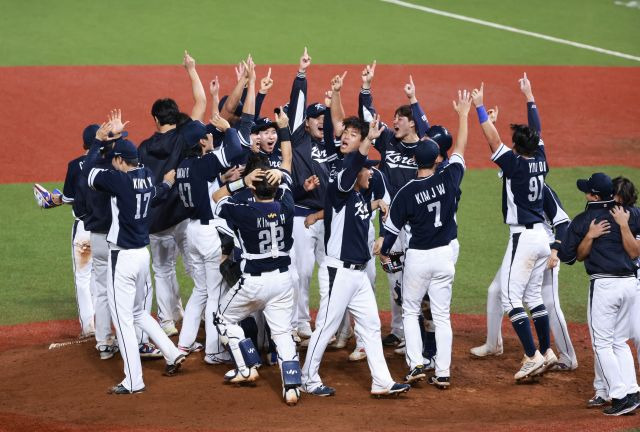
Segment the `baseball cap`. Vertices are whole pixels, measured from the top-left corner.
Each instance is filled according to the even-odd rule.
[[[416,163],[420,166],[428,166],[433,164],[440,153],[440,149],[437,143],[433,139],[427,138],[418,142],[415,148],[414,152]]]
[[[613,186],[612,179],[607,175],[603,173],[593,173],[589,179],[581,179],[577,180],[577,188],[584,193],[591,193],[599,196],[603,199],[611,198],[613,194]]]
[[[86,147],[90,147],[93,142],[95,138],[96,133],[100,127],[98,124],[91,124],[85,128],[82,135],[83,137],[83,142],[85,146]]]
[[[197,120],[192,120],[184,124],[181,128],[181,133],[185,140],[188,148],[194,147],[198,144],[200,139],[205,138],[207,134],[207,128],[201,121]]]
[[[234,113],[238,117],[242,115],[243,106],[243,102],[241,99],[238,104]],[[220,100],[218,106],[218,110],[221,111],[225,103],[228,98],[228,95],[224,95]]]
[[[309,118],[316,118],[320,116],[325,114],[327,107],[323,104],[319,103],[315,103],[310,105],[309,105],[306,110],[306,116]]]
[[[118,139],[115,143],[111,152],[111,157],[120,156],[124,159],[129,160],[138,159],[138,152],[136,146],[130,141],[126,139]]]
[[[252,124],[251,133],[254,134],[266,130],[273,127],[277,130],[278,128],[277,124],[266,117],[262,117],[257,119],[253,125]]]
[[[443,158],[447,158],[447,153],[452,145],[452,137],[448,130],[444,126],[438,125],[433,125],[427,130],[426,135],[437,143],[440,149],[440,154]]]

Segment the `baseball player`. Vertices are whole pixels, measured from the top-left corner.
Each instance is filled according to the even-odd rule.
[[[565,234],[570,221],[555,191],[545,183],[543,208],[545,220],[544,226],[548,236],[551,250],[551,255],[544,271],[542,286],[542,298],[549,315],[550,328],[554,338],[559,360],[550,369],[556,371],[568,371],[575,370],[578,364],[575,352],[569,334],[567,325],[560,304],[558,292],[558,276],[560,268],[558,262],[557,254],[561,241]],[[489,287],[487,302],[487,336],[486,343],[470,350],[472,355],[479,357],[502,354],[503,350],[501,332],[501,324],[503,313],[500,303],[500,270]],[[521,90],[527,101],[527,114],[529,127],[541,134],[541,125],[537,108],[530,83],[525,74],[520,81]],[[491,120],[494,124],[497,117],[497,106],[494,110],[496,114]]]
[[[375,297],[365,270],[370,257],[368,235],[372,210],[380,207],[385,214],[388,208],[382,199],[372,202],[365,200],[361,192],[369,187],[370,168],[379,162],[366,160],[372,141],[380,136],[382,129],[376,120],[369,129],[367,124],[356,118],[345,120],[342,142],[347,146],[358,146],[359,150],[346,156],[343,169],[328,187],[324,216],[326,257],[319,270],[320,292],[321,298],[315,329],[310,339],[303,369],[302,388],[305,392],[319,396],[333,396],[336,390],[323,384],[318,372],[325,349],[342,321],[346,310],[355,318],[355,333],[362,339],[372,377],[371,394],[376,395],[389,395],[403,393],[410,389],[410,385],[395,383],[392,379],[384,358],[380,334],[380,324]]]
[[[225,382],[236,383],[254,382],[259,376],[256,368],[260,365],[260,356],[251,339],[247,339],[238,323],[252,313],[263,308],[265,318],[271,331],[271,336],[276,345],[281,371],[284,401],[291,406],[299,401],[300,368],[295,344],[292,337],[293,289],[288,269],[291,263],[289,255],[293,241],[293,197],[287,184],[278,185],[282,177],[289,177],[286,173],[272,169],[266,164],[257,163],[257,168],[248,173],[244,178],[228,184],[214,193],[213,198],[216,203],[216,215],[227,220],[240,241],[242,249],[242,276],[237,284],[226,294],[213,318],[222,340],[229,347],[237,367],[225,374]],[[283,170],[291,170],[291,148],[287,117],[276,115],[283,157]],[[229,196],[246,187],[250,188],[254,196],[254,202],[242,202]]]
[[[382,264],[389,264],[388,254],[405,224],[410,224],[412,235],[405,255],[402,288],[402,311],[407,363],[410,370],[405,382],[412,383],[426,378],[423,360],[423,347],[418,318],[422,311],[421,303],[428,292],[434,322],[437,353],[435,360],[435,374],[428,382],[443,390],[449,388],[452,341],[452,333],[450,319],[450,307],[453,280],[455,272],[453,248],[451,242],[456,237],[457,227],[455,216],[457,210],[460,185],[465,171],[463,156],[467,141],[467,120],[471,102],[471,95],[466,90],[458,92],[458,102],[452,102],[459,116],[459,130],[455,148],[448,165],[440,170],[435,163],[441,151],[436,142],[430,139],[423,140],[414,148],[414,157],[418,168],[417,177],[399,190],[393,200],[385,226],[386,232],[380,252]]]
[[[483,132],[492,152],[492,159],[503,171],[503,215],[505,223],[509,225],[510,237],[501,268],[500,283],[502,290],[502,303],[523,346],[525,355],[522,366],[513,377],[518,381],[542,373],[557,362],[557,358],[550,346],[550,337],[548,313],[543,302],[541,292],[543,274],[550,255],[550,248],[544,226],[543,198],[544,194],[544,181],[548,171],[544,146],[536,131],[524,125],[512,125],[513,150],[503,144],[483,105],[483,85],[478,89],[473,89],[472,96]],[[538,337],[540,351],[536,349],[528,316],[524,307],[525,302],[530,310]]]
[[[402,105],[396,109],[392,128],[385,126],[384,131],[374,144],[381,156],[382,160],[379,168],[385,175],[389,182],[391,198],[393,199],[397,190],[416,177],[417,167],[413,158],[413,150],[420,138],[417,131],[429,129],[428,121],[416,97],[416,89],[411,76],[409,82],[404,87],[405,94],[409,100],[410,105]],[[400,290],[402,278],[402,271],[391,274],[387,273],[389,284],[391,311],[392,312],[391,333],[384,338],[383,344],[387,346],[395,346],[401,343],[403,336],[401,308],[393,299]],[[362,74],[362,86],[359,96],[359,117],[367,122],[376,113],[371,92],[371,83],[374,77],[376,61],[366,67]],[[404,252],[408,244],[410,234],[403,230],[393,248],[393,252]],[[420,116],[415,116],[413,112],[421,112]]]
[[[611,399],[612,405],[602,411],[605,415],[618,416],[632,411],[640,405],[636,373],[630,348],[627,343],[631,322],[633,304],[637,291],[636,266],[634,262],[640,255],[640,244],[635,240],[640,230],[640,214],[632,209],[618,205],[613,199],[613,185],[610,177],[602,173],[595,173],[590,178],[576,181],[578,189],[584,193],[587,200],[586,210],[574,218],[562,243],[559,256],[564,262],[584,261],[586,270],[590,277],[588,309],[588,320],[596,366],[601,372],[608,389],[607,397]]]
[[[297,308],[294,314],[294,329],[297,337],[308,339],[311,335],[309,308],[309,287],[315,263],[320,264],[324,259],[324,224],[314,224],[307,229],[304,223],[306,217],[323,209],[331,162],[327,156],[326,144],[323,139],[323,128],[326,106],[320,103],[307,104],[307,83],[306,72],[311,63],[311,59],[305,46],[303,54],[300,58],[298,71],[292,85],[288,111],[289,123],[293,153],[293,194],[295,202],[295,212],[293,234],[296,240],[292,252],[292,267],[294,280],[298,281],[294,286]]]
[[[125,125],[121,124],[119,111],[111,114],[109,121],[101,126],[86,158],[83,172],[87,174],[89,187],[111,195],[112,220],[107,239],[109,244],[108,287],[109,306],[119,340],[120,350],[124,363],[125,380],[108,390],[112,394],[131,394],[145,391],[135,328],[140,327],[158,344],[167,361],[165,374],[169,376],[176,374],[185,358],[162,330],[160,326],[143,307],[144,300],[148,292],[149,253],[147,249],[149,224],[148,209],[166,194],[173,184],[175,170],[167,173],[162,184],[154,187],[151,172],[145,168],[138,166],[137,149],[130,141],[123,139],[116,140],[112,150],[113,157],[112,161],[113,169],[94,168],[100,147],[108,138],[108,133],[120,134]]]
[[[181,253],[187,274],[192,273],[186,245],[187,211],[181,202],[177,189],[173,188],[169,192],[167,199],[154,208],[150,209],[151,224],[150,229],[150,245],[158,308],[158,318],[165,332],[171,336],[179,334],[174,323],[184,315],[175,269],[178,249]],[[141,142],[138,150],[141,163],[153,172],[154,183],[161,183],[166,172],[176,168],[183,158],[184,142],[178,127],[190,119],[201,120],[206,109],[206,95],[195,67],[195,61],[185,52],[183,63],[191,81],[194,103],[190,116],[181,113],[175,101],[171,99],[157,99],[150,110],[156,126],[156,132],[149,138]]]

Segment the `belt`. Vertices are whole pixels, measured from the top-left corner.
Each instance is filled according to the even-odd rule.
[[[353,263],[343,262],[343,268],[354,270],[362,271],[366,269],[367,265],[367,263],[359,264]]]
[[[533,229],[534,224],[532,223],[528,224],[526,224],[524,225],[526,229]]]
[[[288,267],[280,267],[280,268],[273,270],[266,271],[262,272],[252,272],[248,273],[250,276],[257,277],[261,276],[264,273],[268,273],[278,271],[281,273],[284,273],[288,271]]]

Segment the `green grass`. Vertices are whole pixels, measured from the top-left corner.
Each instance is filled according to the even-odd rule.
[[[3,298],[0,304],[0,325],[77,317],[70,257],[70,233],[73,220],[68,207],[39,211],[33,200],[30,184],[0,185],[0,199],[4,203],[0,208],[0,258],[0,272],[3,276],[0,288]],[[458,217],[461,248],[453,294],[453,312],[484,314],[487,288],[499,266],[506,246],[508,231],[501,219],[500,201],[501,185],[494,169],[468,171],[462,185],[463,193]],[[584,177],[599,169],[613,175],[625,175],[640,185],[640,169],[617,167],[554,168],[548,178],[548,183],[558,192],[568,213],[573,216],[582,210],[584,205],[583,196],[575,187],[576,178]],[[560,295],[564,311],[569,320],[583,322],[586,316],[587,277],[582,264],[563,267],[560,276]],[[388,309],[389,303],[386,277],[379,268],[376,291],[380,309]],[[192,286],[180,265],[178,271],[184,301],[188,299]],[[314,277],[312,288],[312,307],[317,307],[317,281]],[[60,184],[47,184],[49,188]]]
[[[256,0],[233,2],[197,0],[186,3],[171,1],[114,0],[107,3],[77,0],[59,0],[54,4],[40,0],[11,1],[0,0],[0,65],[50,65],[171,64],[179,63],[183,49],[188,48],[200,63],[223,64],[234,63],[251,51],[258,63],[296,63],[303,46],[307,45],[315,63],[364,63],[376,59],[382,63],[417,64],[537,64],[586,65],[639,65],[631,61],[409,9],[379,1],[353,0],[348,1],[328,0],[320,3],[309,0],[295,1],[276,0],[267,4]],[[617,6],[613,2],[572,0],[561,2],[536,0],[528,2],[493,0],[432,1],[414,0],[422,4],[525,29],[632,54],[640,55],[640,11]]]

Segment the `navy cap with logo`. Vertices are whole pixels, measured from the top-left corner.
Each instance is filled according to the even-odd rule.
[[[197,120],[191,120],[185,124],[179,129],[186,142],[188,148],[196,147],[199,143],[200,139],[205,138],[208,132],[206,127],[201,121]]]
[[[253,134],[272,128],[278,129],[277,124],[266,117],[261,117],[256,120],[251,129],[251,133]]]
[[[319,103],[315,103],[310,105],[309,105],[306,110],[306,116],[309,118],[316,118],[320,116],[325,114],[327,107],[323,104]]]
[[[96,135],[96,133],[100,127],[98,124],[91,124],[84,129],[83,134],[83,142],[86,148],[90,147],[94,140]]]
[[[367,168],[371,168],[377,166],[380,162],[380,160],[376,160],[366,159],[364,163],[364,167]]]
[[[444,126],[438,125],[433,125],[426,131],[426,135],[437,143],[440,149],[440,154],[443,158],[447,158],[447,154],[452,145],[452,137],[448,130]]]
[[[138,152],[136,146],[130,141],[126,139],[120,139],[115,141],[111,154],[112,157],[120,156],[126,160],[133,160],[138,158]]]
[[[418,166],[428,166],[433,165],[440,152],[440,149],[437,143],[433,139],[427,138],[418,142],[414,150],[415,159]]]
[[[612,180],[609,176],[603,173],[593,173],[589,179],[581,179],[577,180],[577,188],[584,193],[589,193],[600,196],[601,199],[608,199],[612,198],[614,190]]]

